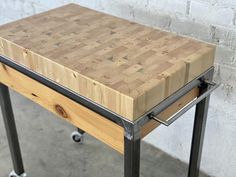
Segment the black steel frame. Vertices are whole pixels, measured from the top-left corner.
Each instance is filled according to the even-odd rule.
[[[12,107],[11,103],[10,98],[8,87],[0,83],[0,100],[2,113],[6,131],[7,136],[10,150],[13,164],[14,169],[15,173],[20,175],[24,173],[24,169],[23,162],[20,150],[20,144],[19,146],[18,136],[15,123]]]
[[[199,87],[201,95],[197,100],[181,111],[175,116],[174,121],[193,106],[197,104],[196,108],[194,125],[190,161],[188,177],[198,177],[201,158],[201,154],[204,137],[210,94],[217,86],[212,87],[209,83],[212,79],[214,69],[213,67],[183,87],[146,113],[135,121],[133,122],[115,113],[85,97],[76,93],[41,75],[32,71],[10,59],[6,57],[0,56],[0,62],[14,69],[52,89],[78,103],[98,113],[104,117],[123,127],[125,131],[124,140],[124,177],[139,177],[140,165],[140,146],[141,140],[140,133],[141,127],[151,120],[156,118],[156,116],[195,87]],[[0,83],[0,95],[2,111],[6,129],[13,162],[14,171],[19,176],[24,173],[24,169],[15,125],[14,118],[10,102],[8,87]]]

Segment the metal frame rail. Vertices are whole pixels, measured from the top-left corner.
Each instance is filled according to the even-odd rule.
[[[204,137],[210,94],[219,86],[212,82],[214,68],[213,67],[208,70],[192,81],[190,82],[173,94],[147,112],[142,116],[133,122],[115,113],[85,97],[76,93],[41,75],[28,69],[25,67],[6,57],[0,56],[0,62],[18,71],[31,78],[52,89],[74,101],[84,106],[123,127],[125,131],[124,140],[124,177],[139,177],[140,165],[140,146],[141,140],[140,133],[141,127],[151,120],[155,120],[167,126],[168,126],[176,120],[183,114],[196,104],[196,108],[194,125],[191,150],[188,177],[199,177],[199,169],[201,158],[201,154]],[[1,83],[0,84],[0,101],[7,135],[12,158],[14,170],[10,175],[12,177],[25,177],[26,175],[24,171],[23,163],[20,150],[14,118],[11,105],[8,87]],[[198,86],[200,90],[200,96],[194,100],[166,121],[160,119],[158,115],[168,107],[187,93]]]

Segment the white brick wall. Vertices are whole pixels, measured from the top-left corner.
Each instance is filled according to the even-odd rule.
[[[210,175],[218,177],[236,177],[236,155],[235,151],[236,143],[236,66],[236,0],[128,0],[124,1],[114,0],[0,0],[0,24],[4,23],[37,13],[71,2],[79,3],[81,5],[134,21],[173,32],[202,40],[216,44],[217,46],[215,66],[216,65],[215,80],[221,83],[221,87],[213,94],[210,109],[202,161],[202,169]],[[167,128],[163,127],[158,128],[153,134],[145,140],[149,142],[176,157],[187,162],[188,159],[193,119],[188,117],[192,117],[193,111],[190,111],[173,125]]]
[[[234,29],[229,29],[222,27],[220,28],[216,28],[215,30],[214,39],[217,40],[216,42],[223,46],[228,46],[230,48],[235,50],[236,48],[236,30]]]
[[[213,1],[217,1],[215,2],[223,6],[228,7],[236,8],[236,1],[234,0],[211,0]]]
[[[154,1],[145,1],[150,3],[146,3],[146,8],[151,10],[152,11],[159,11],[168,13],[172,13],[174,12],[179,15],[184,15],[186,14],[187,6],[187,0],[180,0],[176,1],[170,0],[158,0]]]
[[[234,21],[235,13],[234,9],[233,9],[230,7],[224,7],[216,5],[211,5],[210,3],[206,2],[192,1],[191,3],[190,10],[190,14],[191,18],[192,18],[201,23],[201,22],[206,23],[210,23],[214,25],[232,26]]]

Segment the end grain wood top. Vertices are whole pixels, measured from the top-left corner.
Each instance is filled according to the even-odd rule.
[[[213,65],[215,47],[211,45],[191,39],[148,27],[82,7],[74,4],[70,4],[65,6],[40,14],[7,24],[0,27],[0,54],[8,57],[36,72],[92,100],[117,113],[131,120],[135,120],[147,111],[183,86],[209,68]]]

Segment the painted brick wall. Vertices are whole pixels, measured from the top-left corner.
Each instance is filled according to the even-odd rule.
[[[0,24],[8,22],[50,9],[71,2],[77,3],[81,5],[144,24],[150,26],[173,32],[209,42],[217,45],[216,58],[215,64],[216,68],[215,75],[215,80],[222,85],[212,96],[205,141],[201,168],[211,176],[222,177],[236,177],[236,155],[235,151],[236,143],[236,52],[236,0],[142,0],[129,0],[125,1],[111,0],[0,0]],[[175,157],[187,162],[188,160],[193,120],[192,117],[194,110],[191,110],[179,120],[168,128],[161,127],[154,131],[151,135],[146,138],[146,141],[162,149]]]

